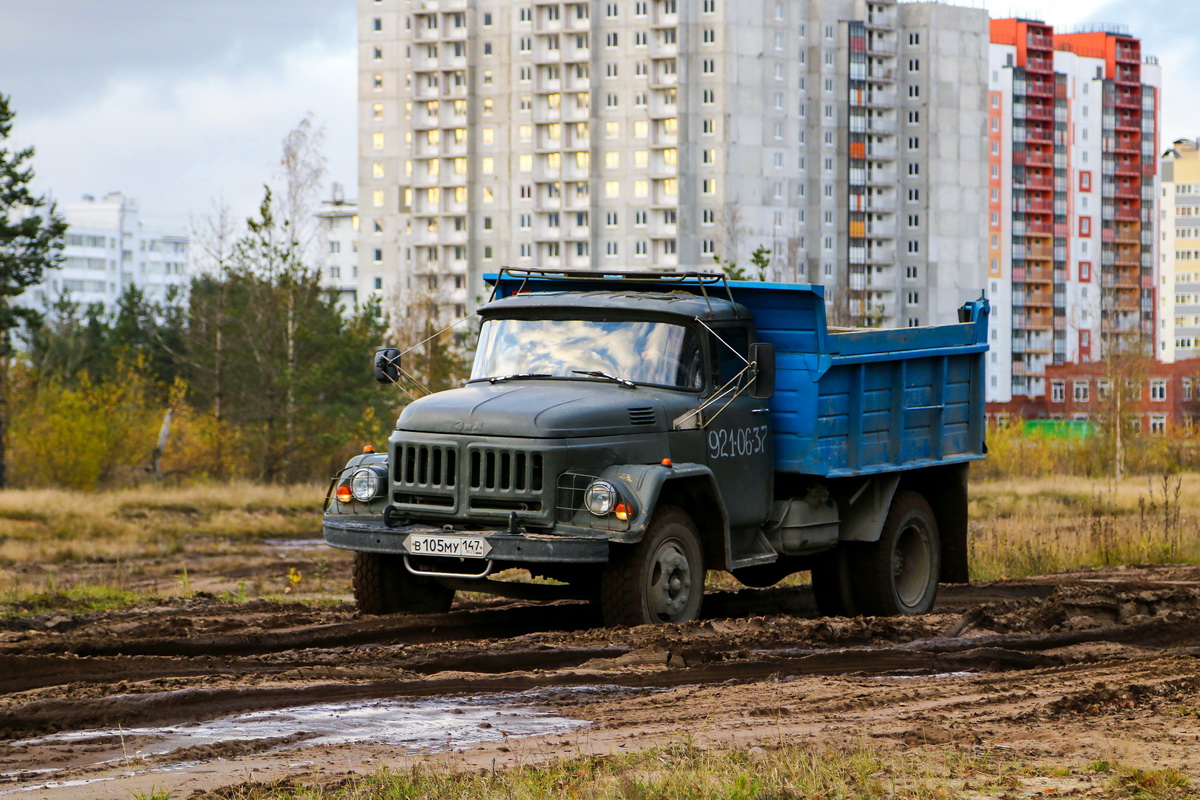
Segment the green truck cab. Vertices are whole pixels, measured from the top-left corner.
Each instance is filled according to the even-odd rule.
[[[330,545],[355,551],[353,579],[356,599],[363,613],[430,613],[448,610],[456,589],[521,596],[564,595],[597,600],[608,625],[687,621],[700,615],[706,570],[727,570],[749,585],[768,585],[797,570],[812,569],[818,602],[826,613],[917,613],[930,608],[940,579],[965,580],[965,464],[982,454],[982,352],[986,347],[986,325],[967,319],[952,341],[897,341],[900,355],[887,351],[886,364],[941,358],[943,390],[965,376],[971,398],[949,417],[917,426],[915,449],[902,447],[904,428],[880,431],[891,447],[885,464],[864,462],[880,432],[861,430],[867,386],[858,387],[858,441],[850,441],[855,401],[839,383],[834,401],[823,401],[818,387],[839,369],[827,345],[837,334],[825,330],[821,287],[735,282],[707,274],[581,273],[506,270],[492,278],[496,295],[478,311],[483,321],[471,376],[463,387],[422,397],[404,408],[384,452],[358,455],[337,475],[324,512],[324,535]],[[388,382],[399,377],[399,352],[388,348],[376,354],[376,379]],[[552,587],[493,580],[493,574],[520,567]],[[953,429],[935,449],[926,439],[934,427]],[[821,429],[824,413],[841,432]],[[933,485],[943,488],[947,498],[931,497]],[[859,379],[878,370],[859,367]]]

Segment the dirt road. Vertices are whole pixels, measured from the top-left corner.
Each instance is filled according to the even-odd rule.
[[[496,600],[461,603],[441,617],[363,618],[348,605],[324,608],[259,601],[228,603],[203,595],[124,611],[0,620],[0,793],[62,799],[120,797],[164,786],[177,798],[238,783],[290,775],[311,782],[429,757],[488,767],[588,752],[608,752],[687,739],[708,746],[787,740],[848,741],[865,737],[903,747],[980,746],[1066,767],[1103,759],[1149,768],[1170,766],[1200,779],[1200,567],[1132,567],[1118,570],[943,589],[935,614],[899,619],[817,619],[806,587],[712,593],[699,622],[662,628],[604,629],[591,605],[566,601],[545,605]]]

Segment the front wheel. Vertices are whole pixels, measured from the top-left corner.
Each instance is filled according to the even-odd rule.
[[[856,546],[856,562],[853,566],[855,580],[854,595],[859,613],[880,616],[924,613],[930,611],[936,597],[940,564],[940,546],[936,520],[928,503],[918,492],[902,491],[894,496],[878,542]]]
[[[403,556],[387,554],[355,552],[352,574],[352,583],[357,606],[363,614],[378,615],[402,613],[415,614],[443,613],[449,610],[455,594],[454,590],[444,586],[435,579],[411,574],[403,564]]]
[[[646,534],[640,542],[631,546],[613,545],[612,555],[601,580],[601,605],[605,625],[633,625],[683,622],[698,618],[703,597],[705,571],[699,537],[692,519],[680,509],[667,506],[656,511]]]

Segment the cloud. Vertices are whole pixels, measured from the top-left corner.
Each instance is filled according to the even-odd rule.
[[[180,82],[153,76],[115,78],[91,101],[30,118],[18,117],[20,137],[37,146],[36,167],[39,187],[51,190],[61,202],[74,202],[81,194],[120,191],[140,201],[143,212],[185,221],[187,213],[222,195],[239,216],[250,212],[261,197],[262,185],[274,177],[284,135],[311,111],[327,129],[327,142],[354,142],[356,61],[354,50],[335,50],[316,40],[285,53],[276,63],[260,65],[252,71],[195,75]],[[354,153],[330,153],[330,176],[353,184]]]
[[[121,191],[140,202],[144,215],[186,225],[189,212],[202,212],[221,194],[238,216],[249,215],[261,200],[262,184],[273,179],[283,136],[310,111],[325,128],[331,180],[355,184],[356,64],[354,4],[311,0],[207,0],[203,3],[163,3],[159,0],[54,0],[5,0],[4,24],[0,26],[0,90],[11,95],[15,113],[14,140],[37,147],[34,163],[39,190],[51,192],[60,202],[75,202],[81,195]]]

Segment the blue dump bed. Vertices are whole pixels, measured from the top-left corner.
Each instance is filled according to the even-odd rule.
[[[777,370],[776,392],[771,404],[776,470],[810,475],[845,476],[892,471],[982,458],[984,444],[984,354],[987,349],[987,301],[969,302],[960,312],[961,323],[918,328],[827,330],[822,286],[729,282],[734,299],[754,312],[759,340],[775,345]]]
[[[981,459],[984,452],[984,354],[987,350],[988,301],[980,299],[960,308],[958,324],[900,329],[827,329],[823,286],[816,285],[706,280],[682,277],[665,285],[648,276],[645,285],[625,272],[610,283],[597,273],[580,282],[588,289],[687,290],[717,298],[731,297],[754,313],[758,339],[773,345],[776,352],[776,393],[770,402],[776,470],[786,472],[834,477],[870,474]],[[581,288],[572,280],[533,281],[502,274],[498,296],[508,295],[520,286],[535,290]]]

